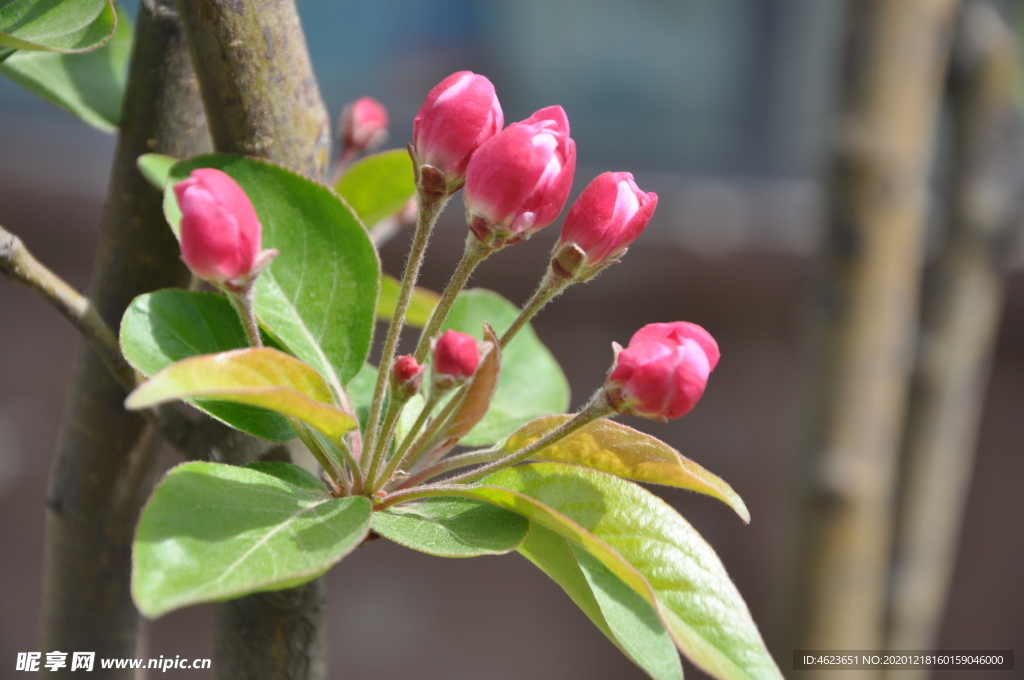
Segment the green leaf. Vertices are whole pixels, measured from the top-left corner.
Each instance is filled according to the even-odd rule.
[[[172,166],[180,161],[175,158],[167,155],[155,154],[145,154],[139,157],[136,163],[138,168],[145,178],[156,188],[162,191],[165,189],[170,173]]]
[[[745,604],[715,552],[689,524],[663,500],[632,482],[590,468],[556,463],[535,463],[503,470],[483,479],[476,487],[438,489],[435,495],[477,498],[524,515],[584,549],[654,606],[675,644],[694,663],[716,678],[727,680],[776,680],[782,677],[767,650]]]
[[[83,54],[63,54],[55,52],[19,50],[0,64],[0,72],[26,89],[48,101],[76,115],[89,125],[106,132],[115,131],[119,123],[127,73],[127,65],[132,43],[131,21],[122,10],[118,10],[118,24],[112,39],[100,49]]]
[[[328,490],[322,481],[316,475],[297,465],[279,461],[260,461],[246,464],[246,468],[274,476],[291,485],[326,494]]]
[[[125,402],[127,408],[137,410],[180,399],[206,398],[258,406],[301,420],[335,441],[356,427],[356,421],[334,404],[330,388],[319,374],[302,361],[275,349],[262,347],[243,349],[188,358],[167,367],[134,390]]]
[[[402,148],[366,156],[351,166],[335,186],[335,191],[343,197],[368,228],[381,220],[400,211],[416,191],[412,162],[408,152]]]
[[[432,498],[419,503],[391,508],[373,514],[372,529],[383,537],[415,550],[442,557],[470,557],[493,554],[503,554],[516,549],[526,536],[529,529],[529,521],[521,515],[497,507],[489,503],[459,498]]]
[[[406,313],[405,324],[418,328],[423,328],[427,322],[440,297],[437,293],[426,288],[414,287]],[[382,276],[376,314],[379,320],[389,321],[394,315],[400,290],[400,282],[386,274]]]
[[[749,523],[749,512],[740,496],[723,480],[682,455],[670,446],[647,434],[607,419],[600,419],[535,454],[531,460],[573,463],[596,469],[636,481],[666,485],[695,491],[715,497],[729,505],[745,522]],[[511,453],[527,446],[567,421],[572,416],[560,415],[541,418],[526,424],[507,439],[503,446],[505,453]]]
[[[217,294],[166,289],[135,298],[126,311],[121,323],[120,340],[125,358],[134,368],[147,377],[151,377],[168,366],[186,358],[248,347],[247,337],[236,312],[226,298]],[[285,442],[295,437],[294,431],[283,416],[268,410],[247,405],[206,400],[189,400],[192,404],[219,420],[242,431],[276,442]]]
[[[486,445],[505,438],[525,423],[543,415],[564,412],[569,403],[569,388],[568,383],[557,361],[540,341],[530,326],[525,326],[503,352],[501,374],[496,392],[487,415],[460,443],[468,445]],[[518,315],[518,309],[511,303],[492,291],[476,289],[462,292],[454,304],[442,330],[452,328],[483,340],[483,322],[489,322],[499,336],[509,327]]]
[[[559,584],[602,633],[631,660],[656,680],[682,679],[682,669],[675,646],[663,627],[653,607],[593,557],[570,543],[554,532],[533,522],[527,539],[519,546],[518,551]]]
[[[376,251],[361,224],[341,199],[326,187],[272,163],[239,156],[209,155],[185,160],[173,166],[165,193],[165,214],[175,233],[179,233],[180,213],[171,187],[198,167],[213,167],[225,172],[238,182],[252,201],[263,227],[263,246],[280,252],[256,283],[255,308],[263,328],[322,375],[335,394],[360,370],[368,354],[375,320],[375,309],[380,271]]]
[[[137,607],[150,619],[191,604],[224,600],[255,592],[295,587],[324,573],[365,539],[372,511],[370,501],[364,497],[332,498],[326,493],[260,470],[194,461],[172,469],[155,490],[142,513],[134,544],[132,591]]]
[[[115,31],[118,19],[113,0],[7,0],[0,3],[0,46],[22,50],[47,50],[65,53],[76,53],[97,49],[111,39]]]
[[[365,364],[354,378],[348,383],[347,388],[361,424],[364,427],[369,414],[369,410],[376,384],[377,374],[377,368],[370,364]]]

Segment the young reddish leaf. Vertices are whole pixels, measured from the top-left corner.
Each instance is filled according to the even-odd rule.
[[[354,419],[334,405],[330,389],[320,375],[305,363],[276,349],[268,348],[251,348],[188,358],[165,368],[135,390],[126,401],[126,408],[141,409],[177,399],[206,398],[258,406],[304,421],[335,441],[356,426]]]
[[[678,451],[650,435],[610,420],[602,419],[592,423],[534,455],[532,460],[572,463],[604,471],[627,479],[688,489],[715,497],[729,505],[748,524],[750,515],[742,499],[725,481],[683,456]],[[510,453],[525,447],[568,420],[572,416],[560,415],[540,418],[525,425],[510,436],[504,445],[505,452]]]
[[[422,287],[414,287],[407,311],[405,320],[406,324],[414,327],[421,328],[425,326],[440,297],[436,292]],[[392,277],[386,274],[381,277],[379,298],[377,302],[376,313],[377,319],[387,321],[393,317],[399,293],[400,283]]]
[[[457,441],[470,432],[486,415],[497,387],[501,366],[501,353],[499,340],[489,323],[484,322],[484,337],[489,346],[481,360],[467,387],[466,391],[451,420],[451,424],[443,436],[450,441]]]
[[[578,545],[655,607],[663,624],[677,646],[694,663],[719,680],[781,680],[779,669],[771,658],[743,600],[711,546],[667,503],[634,483],[609,474],[581,466],[552,463],[535,463],[502,470],[482,480],[478,486],[438,488],[435,495],[477,498],[520,513]]]

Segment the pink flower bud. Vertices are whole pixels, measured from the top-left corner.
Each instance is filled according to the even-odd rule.
[[[366,95],[343,108],[339,123],[342,153],[347,154],[357,153],[375,147],[387,138],[388,116],[386,108],[376,100]]]
[[[457,379],[465,379],[473,375],[479,363],[479,351],[476,339],[469,335],[453,330],[448,330],[438,338],[434,348],[433,361],[433,368],[435,375],[453,377]]]
[[[450,191],[462,185],[470,158],[481,144],[500,131],[504,123],[503,114],[492,84],[486,77],[462,70],[447,77],[430,91],[414,120],[412,150],[415,164],[432,166],[445,175]]]
[[[710,334],[700,326],[685,322],[648,324],[631,337],[628,347],[618,352],[613,368],[605,383],[605,391],[611,404],[618,412],[658,419],[671,419],[680,417],[691,411],[703,394],[710,374],[717,364],[720,356],[717,344]]]
[[[261,226],[251,202],[240,186],[227,174],[217,169],[202,168],[193,171],[189,178],[176,184],[174,190],[182,215],[180,235],[182,257],[189,268],[200,278],[217,283],[222,283],[242,278],[252,273],[261,245]]]
[[[393,375],[395,386],[403,393],[410,396],[417,393],[420,389],[425,368],[417,362],[415,358],[409,355],[403,355],[396,358],[393,370]]]
[[[576,158],[575,142],[570,138],[569,122],[561,106],[553,106],[539,110],[526,120],[513,124],[481,145],[470,161],[467,171],[465,200],[471,229],[486,243],[517,242],[553,222],[564,206],[571,188]]]
[[[558,246],[574,243],[585,252],[585,265],[590,266],[617,259],[639,235],[650,221],[659,200],[656,194],[643,192],[636,184],[630,172],[605,172],[592,181],[569,209]]]

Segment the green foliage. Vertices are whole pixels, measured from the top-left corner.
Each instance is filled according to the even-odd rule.
[[[110,40],[115,31],[118,19],[113,0],[0,0],[0,48],[10,48],[18,50],[41,50],[68,53],[86,52],[97,49]]]
[[[266,467],[251,469],[195,461],[172,469],[153,493],[141,516],[134,547],[132,592],[141,612],[152,618],[190,604],[228,599],[253,592],[289,588],[319,576],[363,541],[369,529],[371,505],[366,497],[332,498],[321,485],[314,489],[308,478],[290,469],[269,475]]]
[[[145,154],[139,157],[136,162],[137,167],[147,180],[156,188],[161,191],[164,190],[172,168],[178,161],[178,159],[162,154],[157,154]]]
[[[418,551],[442,557],[470,557],[492,554],[502,554],[515,550],[528,534],[529,521],[521,515],[483,502],[458,498],[433,498],[411,505],[396,507],[374,513],[371,526],[376,533],[395,542]]]
[[[150,377],[174,363],[190,357],[240,349],[248,346],[247,337],[236,312],[226,298],[216,294],[167,289],[137,297],[126,311],[121,323],[120,340],[125,357],[133,367],[145,376]],[[284,442],[293,438],[295,433],[284,417],[276,413],[248,405],[201,399],[188,399],[190,403],[225,423],[256,436],[276,442]]]
[[[132,409],[142,409],[175,400],[193,398],[208,398],[261,407],[305,422],[333,441],[339,441],[342,435],[357,427],[355,420],[334,405],[331,391],[321,376],[303,362],[273,348],[247,348],[228,352],[192,357],[175,363],[159,372],[129,395],[125,405]]]
[[[335,186],[335,190],[349,205],[365,226],[370,227],[383,219],[400,211],[416,192],[412,162],[408,153],[405,149],[380,152],[363,158],[350,167]]]
[[[486,416],[460,443],[470,445],[485,445],[503,439],[527,422],[543,415],[563,412],[569,405],[569,385],[557,362],[530,327],[523,328],[501,354],[502,369],[496,393]],[[454,329],[483,340],[483,322],[489,322],[499,336],[509,327],[518,314],[518,309],[511,303],[492,291],[474,288],[459,295],[442,329]]]
[[[414,287],[406,313],[405,323],[413,327],[424,328],[439,300],[439,295],[433,291],[419,287]],[[376,314],[379,320],[389,321],[394,315],[399,294],[400,284],[397,280],[386,274],[382,276]]]
[[[379,274],[378,256],[367,234],[347,205],[326,187],[276,165],[249,158],[226,155],[206,155],[182,161],[171,168],[165,196],[165,213],[174,233],[178,234],[181,216],[171,187],[198,167],[214,167],[227,173],[248,193],[263,226],[263,246],[281,252],[257,281],[255,307],[262,327],[299,358],[309,364],[323,376],[335,394],[360,370],[369,352],[374,323]]]
[[[651,605],[597,560],[556,533],[532,522],[528,537],[518,548],[519,552],[558,583],[603,634],[631,660],[656,680],[682,679],[682,669],[675,646],[660,622],[657,613]]]
[[[532,456],[531,460],[574,463],[637,481],[671,486],[692,490],[712,496],[726,503],[747,523],[750,519],[749,512],[739,495],[725,482],[656,438],[634,429],[607,419],[601,419],[588,425]],[[504,453],[510,453],[525,447],[567,421],[570,417],[565,415],[541,418],[526,424],[507,439],[503,445]]]
[[[519,513],[560,535],[590,554],[654,607],[673,641],[694,663],[716,677],[728,680],[760,680],[781,678],[781,674],[768,653],[742,599],[713,550],[695,530],[665,502],[632,482],[582,466],[553,463],[534,463],[497,472],[473,487],[438,489],[435,495],[476,498]]]
[[[106,132],[112,132],[118,128],[127,74],[127,65],[132,45],[132,32],[129,18],[123,10],[117,9],[117,27],[108,43],[97,49],[82,54],[26,49],[16,51],[5,60],[0,59],[0,73],[42,98],[76,115],[89,125]]]

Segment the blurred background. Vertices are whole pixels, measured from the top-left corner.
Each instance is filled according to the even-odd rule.
[[[518,0],[298,0],[298,5],[324,98],[334,114],[355,97],[369,94],[388,106],[393,147],[405,146],[414,114],[429,88],[454,70],[473,70],[493,80],[509,123],[556,102],[566,109],[579,150],[575,194],[602,170],[631,170],[642,188],[661,196],[656,218],[620,265],[558,299],[533,325],[564,366],[578,407],[600,383],[611,360],[611,341],[623,343],[643,323],[684,319],[704,325],[718,338],[724,356],[698,409],[679,422],[629,422],[657,436],[729,482],[751,508],[750,526],[712,499],[673,490],[661,492],[714,545],[739,588],[784,674],[791,675],[792,620],[803,592],[793,584],[808,547],[802,537],[808,504],[808,414],[814,411],[815,308],[819,305],[835,201],[830,199],[849,13],[842,0]],[[516,555],[462,561],[434,558],[378,541],[356,552],[328,574],[330,677],[423,678],[643,678],[544,575]],[[980,419],[959,476],[966,498],[949,580],[931,646],[937,649],[1011,649],[1024,639],[1024,496],[1018,488],[1024,472],[1024,276],[1019,239],[1011,233],[998,243],[998,324],[983,353],[991,352],[991,379],[973,400]],[[45,491],[76,335],[71,326],[25,289],[2,281],[0,290],[0,677],[12,676],[15,653],[38,648]],[[0,224],[19,235],[37,256],[78,288],[87,283],[115,140],[0,78]],[[949,183],[955,179],[957,110],[947,95],[937,128],[926,210],[926,274],[936,268],[950,224]],[[521,304],[533,290],[557,235],[557,225],[488,261],[472,281]],[[212,657],[212,609],[201,605],[151,623],[149,656]],[[440,290],[458,259],[465,228],[458,199],[449,208],[427,255],[423,285]],[[399,274],[408,239],[405,233],[384,246],[384,269]],[[996,7],[1013,27],[1016,7],[1008,1]],[[997,146],[1024,158],[1013,135]],[[181,677],[213,677],[198,671],[178,671]],[[898,501],[884,515],[895,523]],[[940,670],[933,677],[965,677]],[[925,278],[924,299],[935,290]]]

